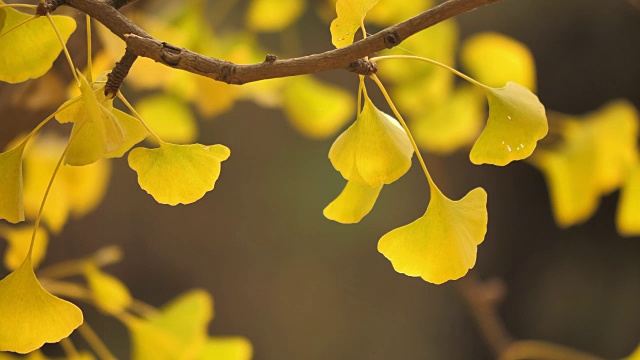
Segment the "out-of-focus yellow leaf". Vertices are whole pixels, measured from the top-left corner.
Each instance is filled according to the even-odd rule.
[[[16,270],[0,281],[0,334],[0,351],[10,351],[24,354],[39,348],[45,343],[54,343],[69,336],[73,330],[82,324],[83,320],[82,312],[75,305],[51,295],[43,289],[36,278],[31,263],[28,258]]]
[[[252,0],[249,5],[246,15],[246,22],[249,28],[255,31],[268,32],[276,32],[281,31],[290,26],[296,21],[304,11],[307,2],[303,0]]]
[[[0,200],[0,219],[5,219],[10,222],[17,223],[25,219],[24,211],[23,190],[22,158],[26,143],[22,143],[11,150],[0,154]]]
[[[246,338],[240,337],[214,337],[208,339],[198,356],[195,358],[198,360],[208,360],[212,359],[221,360],[251,360],[253,353],[253,349],[251,343]]]
[[[485,128],[471,150],[470,159],[475,164],[487,163],[502,166],[506,165],[512,161],[525,159],[532,154],[538,141],[547,135],[548,127],[544,106],[540,103],[539,98],[526,88],[518,84],[510,82],[503,88],[496,89],[492,88],[486,90],[489,106],[489,118]]]
[[[323,139],[333,135],[351,118],[355,102],[351,95],[341,88],[318,80],[311,76],[300,76],[287,80],[283,95],[283,104],[285,113],[293,126],[304,135],[316,139]]]
[[[0,227],[0,237],[5,238],[8,243],[7,249],[4,254],[4,264],[7,269],[14,270],[18,268],[26,257],[29,249],[33,232],[33,225],[13,227]],[[41,228],[37,232],[31,257],[33,266],[36,269],[45,256],[49,238],[48,234],[45,229]]]
[[[231,85],[201,76],[197,76],[193,80],[197,90],[194,95],[193,100],[199,111],[207,118],[212,118],[230,110],[234,105],[239,93],[238,86]]]
[[[49,70],[62,50],[62,46],[53,28],[46,17],[37,18],[7,33],[6,32],[32,16],[20,12],[9,7],[2,7],[0,11],[0,48],[4,50],[0,52],[0,81],[12,83],[17,83],[42,76]],[[75,30],[76,24],[74,19],[66,16],[52,16],[53,21],[56,25],[65,43]],[[4,1],[0,1],[0,5],[5,5]]]
[[[357,223],[371,211],[383,186],[379,185],[374,187],[369,187],[368,185],[359,183],[356,181],[348,181],[344,189],[339,196],[324,209],[323,213],[326,218],[341,223],[348,224]]]
[[[532,91],[536,89],[536,77],[535,62],[532,54],[524,44],[504,35],[492,32],[476,34],[469,38],[463,43],[461,51],[461,63],[475,79],[488,86],[496,88],[504,87],[509,82],[518,83]]]
[[[637,165],[629,174],[622,189],[619,201],[617,213],[617,228],[619,233],[625,236],[636,236],[640,235],[640,165]],[[640,352],[638,358],[640,360]]]
[[[624,360],[640,360],[640,345],[638,345],[638,346],[630,356],[623,359]]]
[[[396,0],[380,0],[378,4],[371,9],[367,14],[366,21],[367,22],[383,26],[388,26],[393,25],[408,19],[421,13],[433,6],[435,1],[431,0],[413,0],[404,2],[400,5]]]
[[[193,142],[197,138],[198,130],[196,121],[192,113],[186,104],[178,98],[170,95],[158,94],[139,100],[136,106],[137,111],[146,122],[149,127],[161,138],[166,141],[180,144]]]
[[[103,199],[109,180],[111,166],[109,162],[104,160],[82,167],[62,166],[52,186],[43,215],[43,221],[55,235],[60,232],[67,220],[70,213],[76,217],[80,217],[93,210]],[[66,145],[66,140],[51,135],[40,137],[31,141],[30,145],[25,153],[25,163],[24,201],[26,217],[34,220],[39,210],[44,194],[57,163]]]
[[[412,276],[419,276],[429,283],[439,284],[462,277],[475,265],[478,245],[483,242],[486,233],[488,216],[486,208],[487,194],[482,188],[476,188],[459,201],[452,201],[442,194],[435,186],[431,186],[431,198],[426,213],[414,222],[389,232],[381,238],[378,244],[378,250],[391,261],[394,268],[397,272]]]
[[[207,326],[213,316],[213,301],[207,292],[200,290],[194,290],[180,296],[167,305],[157,314],[146,320],[130,317],[125,318],[132,337],[132,359],[137,360],[153,359],[158,360],[191,359],[201,352],[207,338]]]
[[[426,150],[447,154],[452,152],[473,142],[477,137],[480,131],[484,115],[484,99],[475,89],[468,86],[457,88],[448,101],[436,106],[426,109],[410,123],[414,138],[418,145]]]
[[[119,314],[128,308],[132,302],[132,298],[126,286],[118,279],[104,272],[96,266],[92,264],[86,264],[84,271],[84,276],[86,277],[89,289],[90,289],[92,298],[95,304],[99,309],[108,314]]]
[[[329,157],[335,169],[339,171],[345,179],[359,182],[373,187],[394,182],[407,172],[411,166],[411,159],[413,155],[413,148],[406,133],[396,120],[376,108],[369,98],[365,95],[363,109],[355,122],[336,139],[329,152]]]
[[[344,47],[353,43],[355,33],[361,25],[367,13],[379,0],[339,0],[336,4],[337,18],[332,21],[330,28],[333,45],[337,48]]]
[[[184,145],[179,145],[167,143],[161,143],[158,149],[135,148],[129,155],[129,166],[138,173],[138,181],[142,189],[152,195],[157,202],[172,205],[193,203],[203,197],[206,192],[213,190],[216,181],[220,175],[221,162],[227,159],[231,152],[225,145],[217,145],[205,146],[200,144]]]

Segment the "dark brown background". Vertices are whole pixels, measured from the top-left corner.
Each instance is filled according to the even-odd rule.
[[[68,223],[62,235],[52,240],[47,262],[82,256],[108,244],[118,244],[125,250],[126,260],[108,270],[123,279],[137,297],[157,306],[189,288],[202,287],[214,294],[216,313],[211,329],[213,334],[244,335],[254,343],[256,359],[487,359],[492,358],[453,283],[436,286],[395,273],[387,260],[376,251],[377,239],[386,232],[421,215],[428,201],[427,187],[417,165],[393,186],[386,186],[373,212],[358,225],[343,226],[324,219],[322,208],[338,194],[344,182],[326,158],[332,141],[310,141],[293,131],[279,112],[244,103],[212,122],[201,122],[201,144],[223,143],[233,149],[215,189],[194,205],[173,207],[159,205],[136,185],[136,176],[123,159],[116,162],[106,201],[88,217]],[[565,231],[554,226],[543,176],[527,164],[515,163],[504,168],[471,165],[463,152],[449,157],[426,156],[435,177],[457,199],[475,186],[483,186],[489,194],[489,227],[485,242],[479,248],[476,270],[484,278],[497,276],[507,281],[508,295],[499,310],[509,330],[518,338],[543,339],[579,348],[610,358],[626,356],[640,342],[640,243],[637,238],[620,238],[613,224],[618,193],[605,197],[593,220]],[[486,30],[501,31],[529,45],[538,65],[539,96],[548,109],[579,114],[596,109],[608,100],[624,96],[640,108],[640,9],[623,0],[509,0],[459,17],[463,36]],[[1,147],[21,129],[31,128],[46,112],[13,108],[4,101],[1,106]],[[299,25],[305,54],[331,48],[327,27],[311,10]],[[128,358],[126,329],[85,306],[87,318],[121,357]],[[355,90],[356,78],[338,71],[322,76]],[[1,85],[0,101],[7,99],[17,88]],[[264,37],[266,46],[277,41]],[[234,16],[225,23],[235,24]]]

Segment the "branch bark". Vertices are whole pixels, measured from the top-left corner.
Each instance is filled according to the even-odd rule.
[[[373,35],[344,48],[331,50],[318,54],[284,60],[266,61],[261,63],[244,65],[205,56],[153,38],[142,29],[130,21],[112,6],[110,1],[92,0],[65,0],[64,4],[87,14],[101,23],[126,42],[128,51],[134,55],[146,57],[170,67],[205,76],[215,80],[231,84],[242,84],[261,80],[314,73],[337,69],[347,69],[354,72],[352,62],[387,48],[395,47],[411,36],[438,23],[455,16],[502,0],[450,0],[401,23],[387,28]],[[125,4],[133,1],[118,1]]]

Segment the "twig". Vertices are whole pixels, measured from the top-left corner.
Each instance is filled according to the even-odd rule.
[[[155,39],[125,17],[108,3],[97,0],[65,0],[64,4],[86,13],[107,27],[115,34],[126,41],[128,50],[133,54],[149,58],[165,65],[231,84],[242,84],[261,80],[321,72],[336,69],[346,69],[353,62],[379,51],[396,46],[409,37],[440,22],[458,15],[502,0],[450,0],[401,23],[387,28],[374,35],[346,47],[304,57],[245,65],[234,64],[228,61],[208,57]]]

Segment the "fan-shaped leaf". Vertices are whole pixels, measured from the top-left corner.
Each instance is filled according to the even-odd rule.
[[[108,314],[118,314],[125,310],[132,304],[132,298],[126,286],[118,279],[102,271],[93,264],[87,264],[84,273],[94,302],[98,308]]]
[[[4,254],[4,264],[7,269],[14,270],[18,268],[25,258],[27,256],[33,232],[33,226],[27,225],[28,226],[10,227],[0,227],[0,236],[6,239],[8,243],[8,247]],[[49,238],[48,234],[45,229],[40,228],[37,233],[31,257],[34,268],[38,266],[45,256]]]
[[[254,31],[271,32],[276,32],[281,31],[290,26],[298,19],[305,9],[306,2],[303,0],[252,0],[247,11],[246,20],[248,27]]]
[[[373,187],[353,181],[348,181],[344,189],[339,196],[324,209],[323,213],[326,218],[340,223],[349,224],[358,222],[371,211],[383,186],[384,185],[380,185]]]
[[[23,184],[22,171],[22,158],[26,143],[22,143],[13,149],[9,151],[0,154],[0,200],[0,219],[5,219],[12,223],[16,223],[24,220]]]
[[[354,34],[361,25],[366,13],[380,0],[339,0],[336,5],[337,18],[332,21],[330,28],[333,44],[336,48],[340,48],[352,44],[354,39]]]

